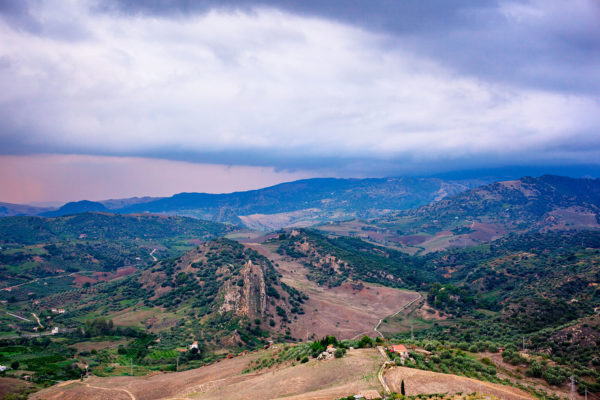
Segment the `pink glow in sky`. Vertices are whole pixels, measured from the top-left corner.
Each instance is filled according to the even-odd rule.
[[[51,201],[101,200],[111,198],[122,198],[138,196],[168,196],[181,192],[196,192],[219,193],[256,189],[287,181],[311,177],[305,173],[278,172],[268,167],[229,166],[214,164],[201,164],[144,158],[73,155],[37,155],[33,156],[0,156],[0,202],[21,203]]]

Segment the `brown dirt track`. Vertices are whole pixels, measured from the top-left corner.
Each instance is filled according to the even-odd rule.
[[[349,351],[344,358],[327,361],[312,360],[305,364],[270,369],[248,374],[240,374],[249,362],[257,357],[258,353],[226,360],[219,363],[193,370],[177,373],[168,373],[147,377],[116,377],[104,378],[92,377],[83,382],[75,381],[49,388],[35,394],[31,399],[58,400],[113,400],[204,399],[217,400],[276,399],[280,398],[293,399],[328,400],[350,395],[368,389],[382,390],[376,377],[377,370],[383,359],[374,348]]]
[[[444,393],[452,394],[460,392],[466,394],[476,392],[495,396],[495,397],[508,400],[528,400],[535,399],[533,396],[526,392],[513,387],[475,380],[470,378],[447,374],[438,373],[403,367],[393,367],[386,372],[385,379],[391,390],[399,393],[401,388],[401,381],[405,381],[406,395],[414,395],[422,393],[433,394],[435,393],[439,394]]]

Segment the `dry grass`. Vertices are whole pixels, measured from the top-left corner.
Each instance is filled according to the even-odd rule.
[[[446,393],[450,394],[461,393],[469,393],[476,392],[509,400],[529,400],[535,398],[525,391],[511,387],[448,374],[444,374],[404,367],[394,367],[386,372],[385,377],[386,381],[392,390],[399,393],[401,388],[401,382],[404,380],[407,395],[416,395],[422,393]]]

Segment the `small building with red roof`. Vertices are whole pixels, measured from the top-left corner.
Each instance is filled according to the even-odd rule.
[[[390,352],[398,354],[401,357],[407,357],[409,356],[407,348],[403,344],[399,344],[397,345],[393,345],[389,347]]]

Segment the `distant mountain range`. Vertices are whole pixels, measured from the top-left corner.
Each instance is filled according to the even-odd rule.
[[[476,185],[480,181],[454,181],[435,178],[395,178],[349,179],[319,178],[295,181],[257,190],[224,194],[182,193],[166,198],[146,197],[95,202],[86,200],[68,203],[57,209],[48,209],[6,204],[0,210],[1,216],[34,215],[53,217],[88,212],[108,212],[120,214],[152,213],[187,216],[212,221],[229,223],[257,229],[271,230],[291,226],[308,226],[327,221],[357,218],[371,218],[393,212],[421,206],[461,192]]]
[[[45,212],[52,210],[52,208],[40,207],[28,205],[15,204],[9,203],[0,202],[0,217],[12,216],[21,215],[38,215]]]
[[[209,221],[227,223],[266,231],[289,227],[306,227],[328,222],[356,220],[372,220],[369,225],[377,231],[384,230],[385,236],[421,236],[402,240],[417,243],[426,235],[449,231],[464,238],[476,231],[476,240],[491,240],[501,236],[508,231],[523,231],[532,224],[539,228],[543,225],[568,227],[574,225],[596,225],[600,195],[599,179],[580,179],[546,175],[538,178],[525,177],[520,179],[481,185],[483,179],[461,180],[446,180],[439,178],[392,178],[346,179],[323,178],[294,181],[256,190],[224,194],[182,193],[163,198],[147,197],[109,200],[97,202],[86,200],[68,203],[57,209],[0,203],[0,216],[27,215],[54,217],[89,212],[98,212],[118,214],[157,214],[185,216]],[[362,226],[360,230],[367,231],[372,228]]]

